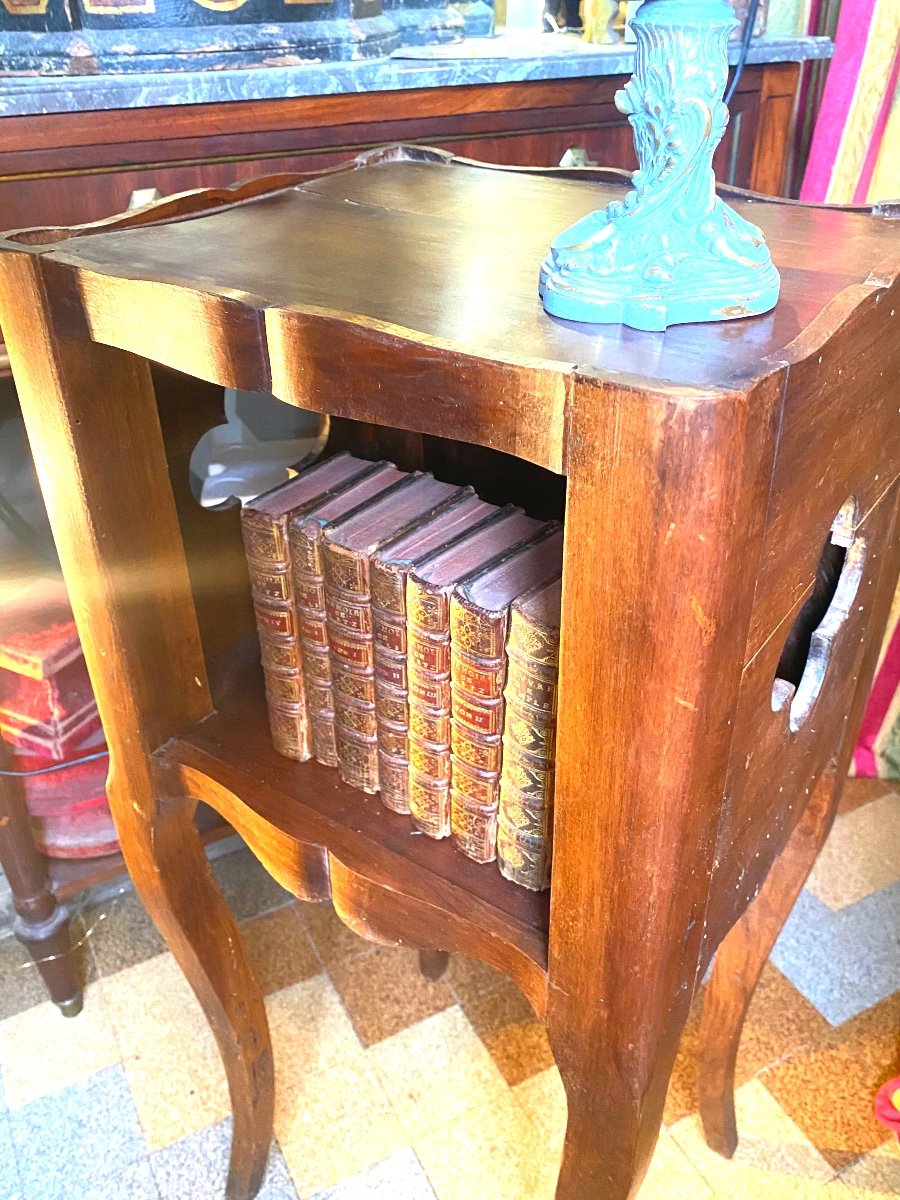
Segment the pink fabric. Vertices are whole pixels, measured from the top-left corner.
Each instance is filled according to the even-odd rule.
[[[900,621],[894,630],[871,691],[854,755],[854,770],[856,775],[866,777],[877,777],[879,773],[875,750],[876,743],[889,712],[900,678]]]
[[[817,120],[808,162],[799,199],[808,202],[822,202],[826,200],[829,184],[866,50],[876,0],[854,0],[842,5],[835,39],[836,49],[830,65],[821,108]]]

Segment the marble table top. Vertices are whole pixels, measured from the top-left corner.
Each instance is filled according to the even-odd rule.
[[[3,79],[0,91],[0,117],[310,96],[626,74],[633,70],[635,50],[633,45],[594,46],[573,35],[518,35],[472,38],[455,45],[405,48],[388,57],[336,63],[311,62],[266,68],[73,76],[24,76]],[[761,36],[752,41],[747,60],[752,64],[830,58],[834,48],[829,38]],[[737,61],[739,46],[731,44],[731,62]]]

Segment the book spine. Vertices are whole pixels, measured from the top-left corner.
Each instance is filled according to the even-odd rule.
[[[503,746],[497,841],[498,866],[505,877],[531,890],[540,891],[550,886],[558,668],[558,629],[542,629],[514,610],[510,625]]]
[[[405,588],[408,571],[401,568],[388,568],[375,561],[370,564],[372,599],[374,657],[374,674],[379,778],[382,803],[393,812],[409,814],[409,714]]]
[[[451,697],[450,674],[450,622],[448,589],[431,588],[410,574],[406,590],[408,651],[407,664],[410,723],[409,734],[409,806],[414,822],[421,831],[434,838],[444,838],[450,835],[450,717]]]
[[[291,530],[290,544],[301,662],[305,689],[312,751],[316,759],[324,765],[338,767],[338,757],[335,728],[332,663],[330,655],[325,602],[325,589],[321,525],[313,520]]]
[[[452,709],[451,732],[452,792],[451,799],[451,827],[455,842],[463,853],[478,862],[489,862],[495,860],[501,766],[502,762],[503,690],[506,673],[505,643],[508,613],[487,613],[468,604],[463,596],[454,595],[450,604]]]
[[[310,733],[304,681],[301,664],[289,545],[285,525],[251,509],[242,512],[242,534],[251,583],[253,607],[260,643],[268,716],[274,746],[279,753],[299,761],[305,761],[311,756]]]
[[[368,558],[327,542],[324,546],[325,602],[333,678],[336,743],[341,777],[350,785],[368,793],[379,791],[374,670],[373,625]]]

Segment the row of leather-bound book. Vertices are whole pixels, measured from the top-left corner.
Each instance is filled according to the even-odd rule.
[[[561,526],[529,517],[518,507],[486,504],[471,489],[440,482],[432,476],[341,454],[313,466],[243,508],[242,529],[251,578],[273,744],[280,753],[300,761],[312,758],[338,769],[345,782],[367,793],[377,793],[388,810],[408,815],[421,832],[433,838],[452,837],[461,852],[481,863],[496,861],[505,877],[536,891],[549,886],[551,846],[562,545]]]

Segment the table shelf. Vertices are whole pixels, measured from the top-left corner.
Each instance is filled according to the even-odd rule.
[[[342,783],[337,771],[314,762],[296,763],[275,752],[269,732],[258,643],[255,635],[233,646],[214,663],[210,674],[216,712],[156,752],[156,767],[166,792],[181,791],[212,806],[242,837],[281,884],[303,899],[330,899],[350,926],[377,940],[459,951],[482,958],[513,976],[540,1013],[545,1005],[550,893],[535,894],[504,879],[495,864],[476,864],[457,850],[451,840],[435,841],[416,831],[410,818],[389,812],[379,800]]]

